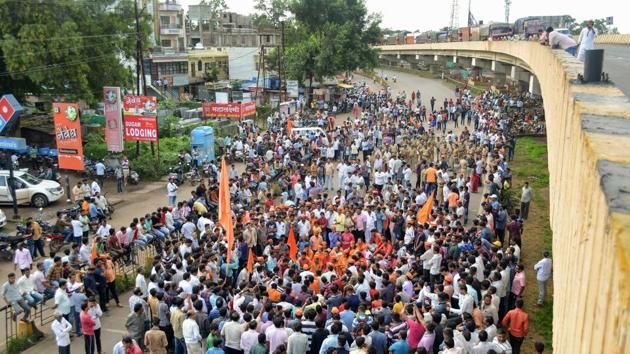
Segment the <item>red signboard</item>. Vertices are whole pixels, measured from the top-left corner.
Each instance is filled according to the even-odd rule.
[[[256,114],[256,102],[254,101],[248,101],[250,102],[242,103],[241,106],[242,118],[245,117],[251,116]]]
[[[125,140],[146,141],[158,141],[157,112],[157,104],[155,96],[138,96],[126,95],[123,102],[124,116],[124,130]]]
[[[104,87],[103,89],[105,124],[105,138],[108,151],[115,152],[121,152],[124,150],[123,137],[123,126],[122,121],[120,89],[119,87]]]
[[[53,103],[53,115],[57,149],[58,149],[58,160],[59,168],[71,170],[84,170],[84,166],[82,146],[80,121],[78,105],[69,103]]]
[[[250,101],[242,104],[236,103],[224,103],[204,102],[202,106],[203,115],[204,117],[225,118],[236,118],[241,119],[244,117],[249,116],[255,114],[256,110],[256,105],[255,101]]]

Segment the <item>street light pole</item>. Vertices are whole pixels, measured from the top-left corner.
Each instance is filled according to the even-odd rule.
[[[18,212],[17,199],[16,200],[15,186],[14,169],[13,162],[10,155],[9,155],[7,159],[9,170],[9,179],[8,184],[11,197],[12,201],[13,213],[13,219],[19,219],[20,217]]]

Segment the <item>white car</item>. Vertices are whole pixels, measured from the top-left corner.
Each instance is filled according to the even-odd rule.
[[[18,205],[29,204],[36,207],[45,207],[50,203],[58,200],[62,198],[64,194],[64,190],[58,182],[49,180],[42,180],[26,172],[17,170],[19,171],[14,171],[15,185],[15,193]],[[10,174],[9,170],[0,170],[0,204],[11,204],[13,202],[8,183]]]
[[[4,227],[6,225],[7,221],[6,215],[4,213],[0,208],[0,228]]]

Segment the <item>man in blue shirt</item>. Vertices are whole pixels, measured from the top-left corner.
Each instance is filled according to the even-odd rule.
[[[407,333],[405,330],[401,330],[398,335],[400,339],[398,340],[390,346],[389,351],[390,354],[407,354],[410,352],[410,348],[407,342],[406,343]]]

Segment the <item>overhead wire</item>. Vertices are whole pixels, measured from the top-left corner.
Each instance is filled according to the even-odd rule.
[[[0,73],[0,77],[5,77],[9,76],[16,75],[28,74],[47,70],[56,69],[77,65],[85,63],[94,62],[110,58],[110,54],[106,54],[98,56],[87,58],[83,60],[72,61],[52,64],[48,65],[35,67],[23,70],[13,71],[6,71]]]
[[[54,52],[71,51],[77,49],[81,49],[92,48],[106,45],[115,44],[119,39],[112,39],[107,41],[77,46],[72,46],[60,48],[46,48],[42,50],[36,51],[28,51],[27,53],[23,53],[10,55],[4,55],[0,56],[0,59],[13,58],[17,57],[21,57],[27,54],[36,54],[34,55],[44,54],[50,52]]]

